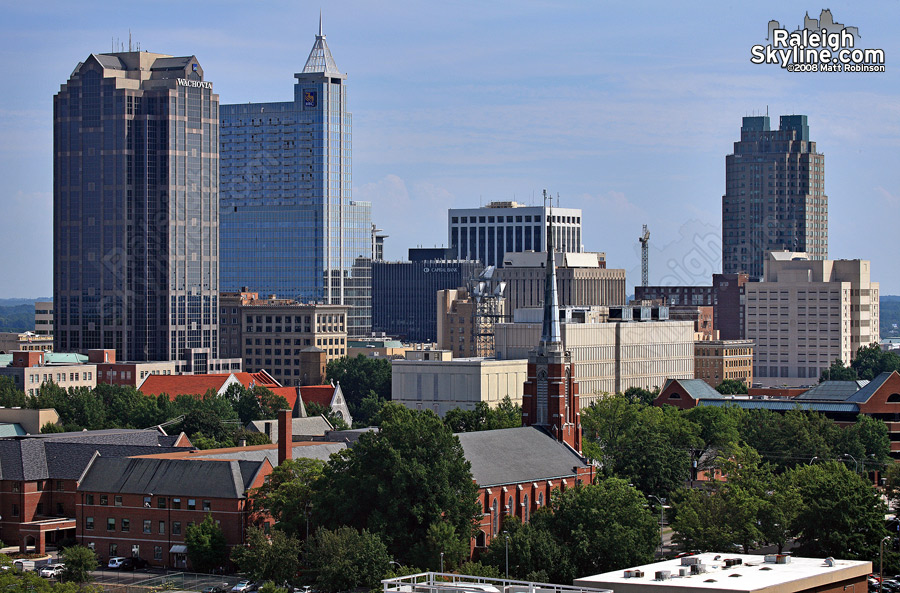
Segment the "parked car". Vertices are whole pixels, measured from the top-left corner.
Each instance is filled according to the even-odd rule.
[[[203,589],[202,593],[227,593],[227,589],[221,586],[217,586],[213,585],[215,586],[210,586],[204,589]]]
[[[133,557],[129,559],[133,562],[135,568],[140,569],[144,568],[148,565],[147,561],[139,557]]]
[[[64,570],[65,566],[63,563],[55,563],[41,568],[39,573],[41,577],[48,578],[58,578]]]
[[[115,556],[110,558],[108,563],[107,568],[116,570],[121,569],[127,558]]]
[[[231,593],[245,593],[252,583],[248,580],[242,580],[234,585],[231,589]]]

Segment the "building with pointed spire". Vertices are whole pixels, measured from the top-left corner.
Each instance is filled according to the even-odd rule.
[[[371,334],[371,280],[372,242],[371,203],[354,201],[351,195],[351,115],[348,109],[347,75],[339,70],[326,42],[320,18],[318,35],[302,70],[295,74],[293,101],[224,105],[220,106],[221,148],[220,182],[221,290],[236,292],[246,287],[253,292],[310,302],[348,306],[347,333],[352,337]]]
[[[527,426],[536,426],[544,428],[559,441],[571,446],[577,452],[581,452],[581,428],[578,389],[578,385],[574,378],[574,367],[570,353],[566,351],[561,335],[559,316],[559,303],[556,279],[556,267],[553,244],[552,215],[548,238],[545,289],[541,338],[537,348],[528,353],[528,378],[524,387],[522,410],[522,425]]]

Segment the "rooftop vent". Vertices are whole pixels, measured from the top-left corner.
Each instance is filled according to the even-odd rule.
[[[681,558],[681,565],[684,566],[696,565],[701,564],[702,560],[700,557],[694,556],[690,556]]]
[[[835,561],[833,557],[827,557],[825,560],[825,565],[829,567],[833,567],[835,565]]]
[[[669,580],[671,577],[671,571],[667,570],[655,571],[655,580],[660,581]]]
[[[624,578],[640,578],[644,577],[644,573],[642,570],[634,569],[624,570]]]

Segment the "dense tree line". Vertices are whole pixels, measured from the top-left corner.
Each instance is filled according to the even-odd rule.
[[[883,372],[900,371],[900,357],[896,353],[882,350],[879,344],[873,343],[867,346],[863,346],[858,349],[856,355],[848,366],[840,359],[835,360],[829,368],[821,373],[820,382],[828,380],[844,380],[849,381],[858,380],[871,380]]]
[[[0,406],[17,406],[35,409],[54,408],[60,416],[59,426],[48,425],[43,428],[44,432],[92,430],[115,428],[141,429],[173,422],[166,427],[169,433],[183,431],[199,448],[206,448],[237,445],[239,440],[244,439],[250,444],[262,444],[270,442],[265,435],[244,430],[244,426],[251,421],[275,418],[278,410],[288,407],[288,402],[283,398],[262,387],[246,388],[239,384],[232,384],[221,396],[210,392],[202,396],[182,395],[170,400],[169,395],[149,396],[130,386],[99,384],[93,389],[85,387],[65,389],[51,382],[44,383],[33,397],[15,388],[10,378],[0,377]]]

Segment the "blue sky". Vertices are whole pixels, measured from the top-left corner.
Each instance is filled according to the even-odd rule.
[[[830,203],[830,258],[868,258],[883,294],[900,294],[900,262],[895,249],[900,207],[900,112],[898,2],[808,4],[788,2],[727,3],[484,2],[256,2],[158,1],[150,2],[5,2],[0,37],[3,68],[0,84],[0,274],[7,281],[0,297],[49,295],[52,290],[52,97],[77,64],[91,53],[108,52],[113,36],[127,42],[129,28],[142,49],[176,55],[196,55],[223,103],[290,100],[294,73],[301,68],[311,48],[322,8],[328,42],[338,66],[348,74],[353,125],[353,197],[373,202],[374,221],[388,234],[387,255],[400,260],[409,246],[447,243],[446,209],[511,199],[530,204],[545,188],[560,196],[562,206],[583,208],[585,248],[607,253],[609,267],[626,268],[630,287],[640,281],[638,237],[643,223],[651,228],[651,283],[709,283],[709,272],[718,271],[721,197],[724,191],[724,158],[739,135],[741,116],[768,112],[776,125],[778,114],[808,114],[812,138],[826,157],[826,190]],[[887,73],[857,74],[789,73],[776,66],[750,64],[750,47],[765,40],[769,19],[794,29],[807,11],[815,16],[828,7],[838,22],[859,27],[863,47],[885,49]]]

